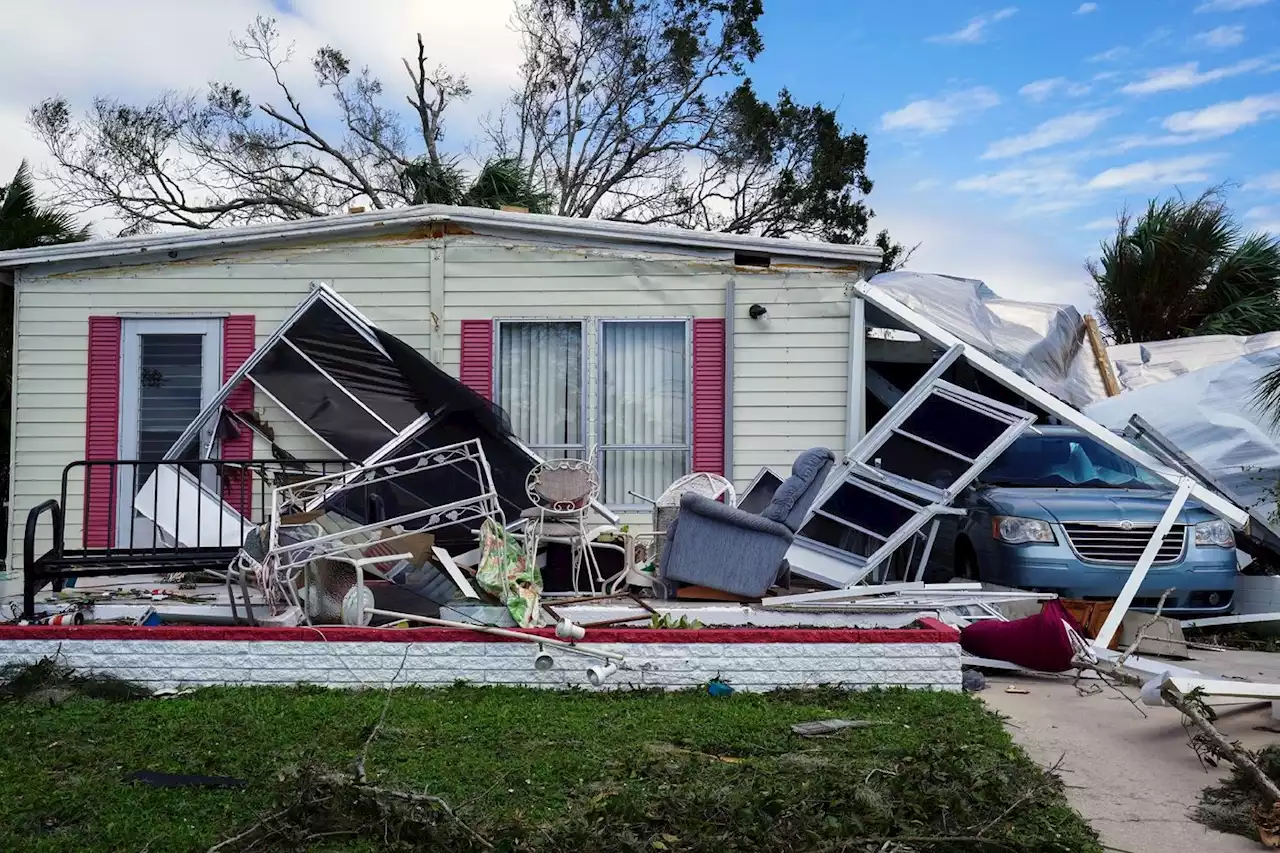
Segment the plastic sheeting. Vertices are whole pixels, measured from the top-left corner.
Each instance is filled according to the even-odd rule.
[[[1122,430],[1133,414],[1139,414],[1182,451],[1209,470],[1263,517],[1270,517],[1276,509],[1276,491],[1280,483],[1280,433],[1254,401],[1257,380],[1280,365],[1280,332],[1247,338],[1216,336],[1114,347],[1110,352],[1126,389],[1121,395],[1086,406],[1084,413],[1109,428]]]
[[[1087,340],[1083,317],[1074,306],[1001,299],[981,281],[942,275],[900,271],[876,275],[869,283],[952,332],[961,339],[1078,409],[1107,395]]]

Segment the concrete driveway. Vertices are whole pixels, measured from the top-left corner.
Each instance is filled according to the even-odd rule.
[[[1140,706],[1146,717],[1114,689],[1106,688],[1097,695],[1079,696],[1070,679],[1055,679],[987,672],[988,688],[977,694],[994,711],[1004,716],[1014,738],[1035,760],[1048,768],[1062,758],[1061,772],[1070,801],[1099,832],[1106,846],[1131,853],[1200,853],[1204,851],[1259,851],[1264,848],[1250,840],[1209,830],[1189,819],[1186,810],[1197,802],[1201,789],[1225,776],[1225,769],[1204,769],[1192,750],[1176,709]],[[1280,654],[1232,652],[1195,652],[1196,660],[1176,663],[1212,676],[1234,676],[1280,683]],[[1213,702],[1221,717],[1217,725],[1227,737],[1253,750],[1280,741],[1280,734],[1255,730],[1256,726],[1272,724],[1270,708],[1233,702]],[[1124,692],[1138,702],[1136,688]],[[1009,686],[1029,693],[1006,693]]]

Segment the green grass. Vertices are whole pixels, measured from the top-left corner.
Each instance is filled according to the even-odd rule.
[[[366,762],[371,783],[445,798],[468,824],[502,850],[718,851],[880,850],[883,837],[962,837],[970,840],[911,842],[901,850],[1097,851],[1096,836],[1064,800],[1060,782],[1038,769],[1011,741],[996,717],[965,695],[896,690],[853,694],[829,690],[711,698],[703,692],[598,694],[457,686],[438,690],[398,689]],[[285,778],[293,767],[349,772],[384,705],[385,692],[341,692],[315,688],[215,688],[180,698],[127,701],[75,698],[53,707],[11,700],[0,708],[0,851],[202,851],[297,797]],[[278,838],[256,850],[378,851],[406,849],[481,849],[465,837],[400,832],[355,833],[336,797],[303,818],[342,833],[301,843]],[[126,783],[125,775],[138,769],[240,777],[251,782],[244,790],[158,789]],[[833,717],[891,722],[818,740],[796,737],[789,724]]]

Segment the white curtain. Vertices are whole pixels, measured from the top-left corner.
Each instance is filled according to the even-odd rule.
[[[685,322],[642,321],[601,323],[600,368],[602,469],[605,502],[612,506],[641,503],[630,491],[655,499],[672,481],[688,472],[690,457],[688,432],[689,400],[687,329]]]
[[[545,458],[581,457],[583,453],[582,394],[582,324],[574,322],[502,322],[499,326],[499,350],[498,383],[499,403],[509,416],[514,433]]]

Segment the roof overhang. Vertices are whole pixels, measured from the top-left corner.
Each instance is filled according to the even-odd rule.
[[[439,225],[443,235],[452,225],[454,233],[477,233],[512,239],[538,240],[613,249],[722,257],[738,252],[765,254],[784,263],[829,268],[854,268],[880,263],[881,251],[874,246],[758,237],[749,235],[686,230],[673,227],[441,205],[424,205],[231,228],[178,231],[0,252],[0,269],[46,264],[134,258],[140,263],[175,258],[179,254],[212,250],[264,248],[274,244],[404,231],[424,226]]]

